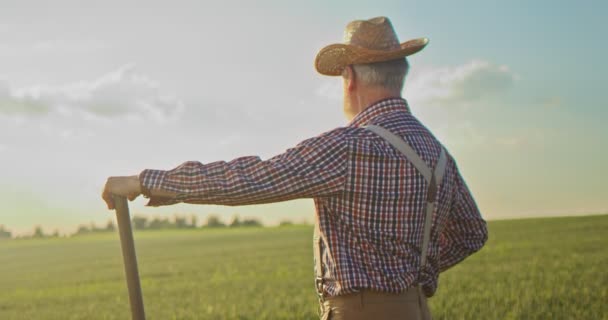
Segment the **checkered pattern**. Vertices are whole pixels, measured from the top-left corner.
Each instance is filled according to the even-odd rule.
[[[322,235],[330,248],[321,247],[324,275],[324,292],[327,297],[354,292],[362,288],[395,293],[420,283],[429,297],[435,293],[439,271],[447,269],[481,248],[487,239],[486,225],[452,157],[449,158],[445,175],[439,187],[438,199],[433,220],[427,267],[420,271],[420,261],[427,188],[425,179],[404,156],[378,136],[361,127],[368,124],[379,125],[404,138],[430,167],[434,168],[439,157],[441,144],[410,112],[404,99],[394,98],[378,102],[361,113],[348,125],[307,140],[279,155],[264,161],[257,157],[242,157],[229,162],[215,162],[207,164],[187,162],[169,171],[145,170],[139,175],[146,195],[151,190],[162,190],[177,193],[175,198],[151,198],[148,205],[157,206],[181,202],[202,204],[241,205],[275,202],[301,198],[313,198]]]

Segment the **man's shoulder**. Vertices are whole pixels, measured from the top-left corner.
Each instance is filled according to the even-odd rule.
[[[340,150],[347,151],[352,143],[360,143],[364,140],[372,138],[370,131],[363,128],[360,128],[347,126],[345,127],[338,127],[302,141],[297,145],[300,147],[325,148],[332,148],[336,150]]]
[[[378,141],[378,136],[363,126],[354,126],[350,125],[335,128],[324,132],[318,135],[301,142],[301,144],[314,144],[319,143],[338,144],[342,144],[346,145],[351,144],[358,144],[374,143]],[[378,125],[400,136],[413,135],[426,135],[433,136],[431,132],[416,118],[410,115],[399,114],[385,117],[379,117],[369,122],[369,124]]]
[[[347,144],[353,142],[364,141],[373,137],[373,133],[364,127],[346,126],[344,127],[338,127],[320,134],[318,138],[327,140],[331,140]]]
[[[370,125],[375,125],[380,126],[394,133],[395,134],[403,136],[407,135],[432,134],[428,128],[416,117],[410,113],[402,112],[396,113],[388,114],[382,117],[379,117],[369,122]]]

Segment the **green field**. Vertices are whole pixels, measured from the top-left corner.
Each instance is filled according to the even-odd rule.
[[[315,319],[316,303],[312,282],[312,227],[303,226],[290,227],[176,231],[144,231],[135,234],[147,315],[149,319]],[[608,241],[608,215],[571,218],[532,219],[489,222],[490,239],[483,250],[440,276],[439,292],[430,301],[435,319],[608,319]],[[129,319],[129,311],[118,234],[100,234],[60,239],[14,240],[0,241],[0,319]]]

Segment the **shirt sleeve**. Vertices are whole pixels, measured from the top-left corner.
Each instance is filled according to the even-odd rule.
[[[205,164],[191,160],[169,171],[147,169],[141,172],[139,176],[144,195],[150,197],[149,206],[168,205],[181,202],[189,203],[227,205],[234,206],[284,201],[299,198],[322,197],[342,192],[346,178],[347,154],[347,146],[338,129],[314,138],[309,139],[288,150],[284,153],[263,161],[257,156],[241,157],[228,162],[222,161]],[[176,197],[156,197],[151,195],[151,190],[158,190],[176,194]]]
[[[440,262],[439,266],[441,273],[460,262],[473,253],[481,249],[487,240],[488,236],[487,226],[485,221],[482,217],[470,191],[456,168],[456,186],[455,193],[452,204],[452,208],[445,227],[442,232],[439,239],[440,253]]]

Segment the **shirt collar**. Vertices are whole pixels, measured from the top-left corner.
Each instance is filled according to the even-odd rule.
[[[381,100],[372,104],[357,115],[349,124],[349,126],[359,127],[367,125],[370,121],[379,116],[385,114],[397,111],[404,112],[409,112],[409,108],[405,99],[396,97]]]

